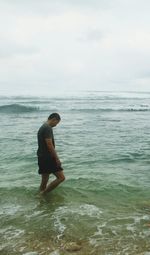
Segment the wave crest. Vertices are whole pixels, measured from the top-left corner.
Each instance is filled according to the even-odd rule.
[[[39,110],[35,107],[26,106],[18,104],[11,104],[7,105],[4,105],[0,106],[0,113],[23,113],[36,111]]]
[[[84,112],[143,112],[150,111],[150,108],[117,108],[119,109],[115,108],[98,108],[96,109],[92,108],[94,109],[88,108],[90,109],[71,109],[71,111],[75,111],[79,112],[77,111]]]

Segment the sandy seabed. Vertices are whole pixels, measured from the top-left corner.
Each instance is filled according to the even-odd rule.
[[[143,239],[133,240],[126,238],[119,238],[121,239],[116,238],[109,240],[100,240],[94,244],[95,243],[91,244],[89,240],[72,240],[68,238],[63,238],[60,240],[52,238],[45,236],[38,235],[32,234],[34,235],[29,235],[23,238],[19,239],[17,243],[4,245],[0,252],[1,255],[150,255],[150,245],[149,241],[145,239],[145,242]]]

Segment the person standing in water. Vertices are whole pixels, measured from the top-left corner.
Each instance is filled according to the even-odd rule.
[[[41,175],[41,179],[40,190],[41,194],[45,194],[51,191],[55,188],[62,182],[66,179],[64,175],[62,166],[57,153],[55,149],[55,144],[53,132],[53,127],[57,126],[61,119],[59,114],[57,113],[52,113],[48,118],[46,122],[40,127],[37,134],[38,142],[38,148],[37,152],[38,160],[39,171],[37,172]],[[49,184],[48,183],[49,178],[50,174],[56,175],[56,179]]]

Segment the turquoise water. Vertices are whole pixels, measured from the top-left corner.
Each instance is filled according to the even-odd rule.
[[[1,173],[0,184],[0,198],[1,202],[0,213],[0,250],[2,255],[41,254],[47,255],[82,254],[104,255],[117,254],[125,255],[136,254],[149,254],[150,248],[149,240],[150,236],[150,117],[150,93],[124,93],[84,92],[79,95],[43,98],[37,97],[1,97],[0,104],[0,114],[1,118],[0,127],[0,140],[1,146],[0,169]],[[59,112],[62,118],[61,123],[54,130],[56,148],[63,164],[66,177],[66,181],[56,189],[43,198],[38,195],[38,191],[40,180],[38,173],[36,154],[37,146],[36,134],[39,127],[46,119],[50,113],[55,111]],[[79,249],[73,252],[65,247],[78,244]]]

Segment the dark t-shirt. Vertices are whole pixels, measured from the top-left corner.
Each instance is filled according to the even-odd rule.
[[[37,156],[40,157],[46,157],[50,155],[50,154],[47,147],[45,140],[47,138],[48,138],[52,139],[54,147],[55,147],[54,137],[53,134],[53,130],[51,126],[50,126],[46,123],[44,123],[40,128],[38,131],[37,135],[38,141],[38,145]]]

